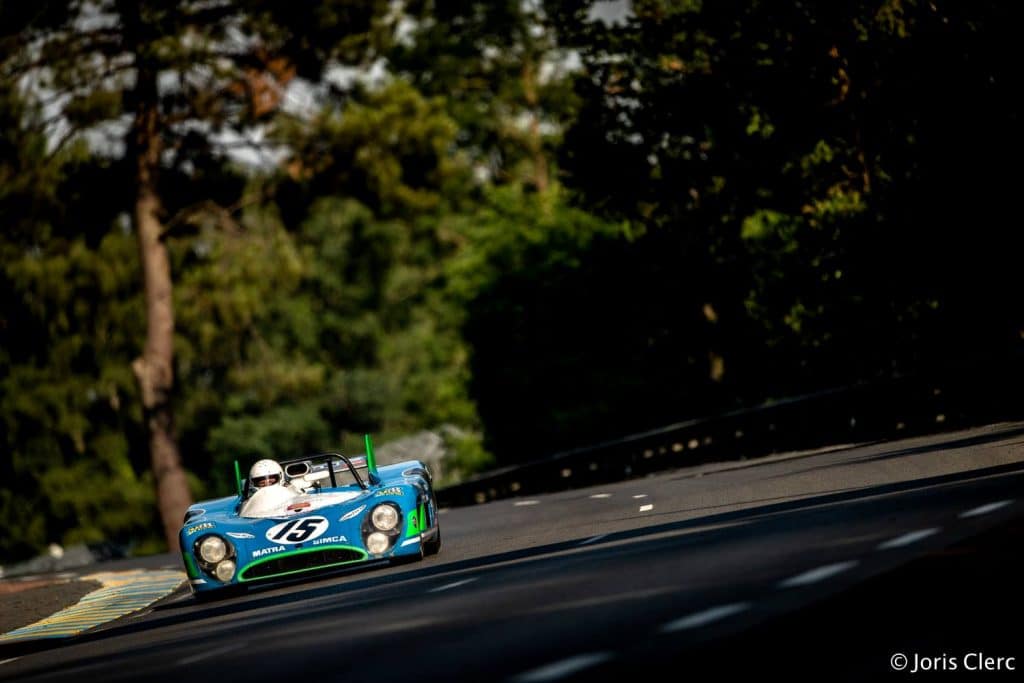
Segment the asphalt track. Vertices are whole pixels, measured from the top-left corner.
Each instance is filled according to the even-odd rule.
[[[940,679],[969,674],[974,679],[1015,680],[1024,672],[1024,638],[1020,638],[1024,527],[1024,424],[1002,424],[949,434],[742,463],[677,470],[612,485],[443,511],[441,518],[444,546],[439,556],[421,562],[257,589],[242,597],[201,605],[183,593],[56,647],[0,662],[0,681],[283,681],[316,677],[341,681],[486,681],[703,680],[719,675],[817,680]],[[908,657],[907,670],[894,672],[900,653]],[[930,670],[909,673],[926,656]],[[175,563],[169,555],[147,563]]]

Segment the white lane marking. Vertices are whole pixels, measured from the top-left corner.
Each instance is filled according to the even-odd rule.
[[[540,501],[536,500],[525,500],[521,501],[516,501],[513,506],[530,506],[539,504]]]
[[[21,657],[12,657],[14,658],[3,659],[5,660],[0,660],[0,665],[2,665],[15,661]]]
[[[177,662],[178,666],[185,666],[213,657],[237,650],[241,649],[247,646],[247,642],[243,642],[224,646],[210,650],[182,659]]]
[[[647,496],[647,494],[639,494],[631,496],[634,499],[639,499],[646,498]]]
[[[561,602],[550,602],[541,607],[529,609],[520,613],[526,615],[578,609],[629,601],[646,600],[660,596],[679,592],[677,586],[637,590],[622,593],[616,593]]]
[[[940,528],[929,528],[910,532],[886,541],[878,545],[876,549],[881,550],[903,547],[924,539],[936,534],[940,531]]]
[[[427,592],[434,593],[439,592],[465,585],[472,582],[477,580],[476,576],[462,580],[431,589]]]
[[[742,602],[717,606],[674,620],[663,625],[659,630],[666,633],[698,627],[733,615],[751,608],[751,603]]]
[[[512,680],[521,683],[538,683],[555,680],[562,678],[604,662],[612,658],[612,654],[607,652],[601,652],[578,655],[545,665],[517,675]]]
[[[852,568],[859,563],[854,560],[850,561],[842,562],[822,566],[794,576],[779,583],[777,587],[782,588],[801,586],[813,583],[829,578]]]
[[[600,534],[602,535],[597,535],[587,539],[579,543],[580,546],[589,544],[595,542],[604,538],[608,536],[608,534]]]
[[[363,637],[383,635],[407,630],[420,629],[436,626],[442,622],[436,619],[428,618],[415,618],[406,621],[390,623],[384,623],[377,627],[360,627],[359,631],[359,635]],[[323,626],[321,625],[313,632],[323,634]]]
[[[988,514],[1011,504],[1015,501],[1011,499],[990,503],[964,512],[959,515],[960,518],[966,518]]]
[[[652,510],[654,506],[653,504],[644,504],[646,505],[641,505],[639,509],[640,512],[644,512]]]
[[[599,494],[594,494],[589,497],[592,499],[602,499],[609,498],[613,495],[609,493],[597,493]]]

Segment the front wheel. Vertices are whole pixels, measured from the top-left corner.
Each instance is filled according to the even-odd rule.
[[[235,597],[239,597],[247,593],[247,586],[235,584],[224,588],[194,593],[194,599],[200,603],[207,603],[219,600]]]
[[[435,555],[441,550],[441,534],[440,527],[437,525],[435,536],[430,540],[422,543],[424,555]]]

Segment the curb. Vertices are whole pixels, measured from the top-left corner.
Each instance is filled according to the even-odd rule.
[[[85,581],[92,581],[102,584],[100,588],[85,595],[78,602],[36,622],[0,635],[0,654],[5,654],[9,651],[33,651],[46,648],[98,626],[146,608],[181,587],[187,578],[184,572],[167,570],[152,571],[142,570],[99,572],[79,577]]]

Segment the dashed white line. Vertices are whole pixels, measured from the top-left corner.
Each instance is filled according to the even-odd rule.
[[[647,496],[647,494],[637,494],[632,496],[633,499],[639,499],[646,498]]]
[[[530,506],[539,504],[540,500],[525,500],[521,501],[516,501],[513,506]]]
[[[850,569],[857,565],[857,560],[843,562],[826,565],[807,571],[789,578],[779,583],[777,587],[786,588],[806,585],[827,579]]]
[[[551,663],[517,675],[511,680],[521,683],[540,683],[546,681],[551,681],[568,676],[606,661],[612,658],[612,654],[607,652],[598,652],[578,655]]]
[[[1001,501],[995,502],[980,506],[962,513],[958,516],[961,518],[968,518],[982,515],[990,513],[1012,504],[1014,500],[1010,499]]]
[[[247,642],[243,642],[224,646],[210,650],[182,659],[176,663],[180,666],[189,665],[203,660],[237,650],[241,649],[247,646]]]
[[[462,586],[477,580],[476,576],[466,579],[447,584],[442,586],[431,589],[427,592],[434,593],[439,592]]]
[[[609,535],[607,534],[600,534],[602,535],[597,535],[589,538],[579,543],[580,546],[589,544],[605,538]]]
[[[938,528],[929,528],[910,532],[886,541],[877,546],[877,550],[883,550],[902,547],[912,544],[936,534],[941,530]]]
[[[733,615],[751,608],[751,603],[742,602],[717,606],[671,621],[663,625],[659,630],[666,633],[695,628]]]
[[[599,494],[594,494],[589,497],[592,499],[602,499],[609,498],[613,495],[609,493],[597,493]]]
[[[619,593],[602,594],[592,597],[556,602],[545,602],[543,606],[529,609],[520,613],[524,615],[540,614],[609,605],[614,603],[618,603],[643,600],[648,601],[653,598],[678,592],[678,586],[671,586],[658,588],[636,590]]]
[[[652,510],[654,506],[653,504],[644,504],[646,505],[641,505],[639,509],[640,512],[644,512]]]
[[[378,626],[370,626],[360,627],[359,631],[360,635],[365,637],[372,635],[376,636],[395,633],[403,631],[434,627],[440,623],[438,619],[424,618],[416,618],[405,621],[383,623]],[[322,633],[324,627],[318,626],[317,633]]]

